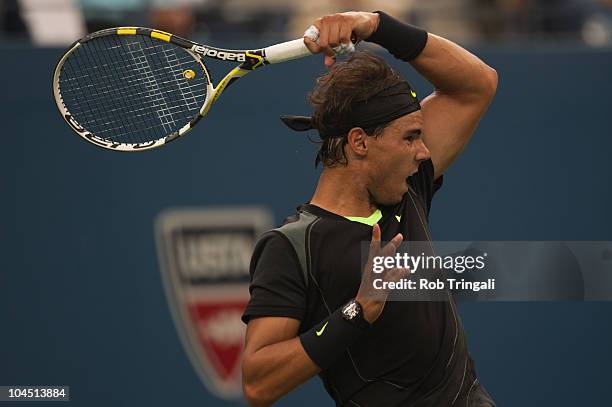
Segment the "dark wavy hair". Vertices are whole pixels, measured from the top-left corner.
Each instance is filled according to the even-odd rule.
[[[313,90],[308,96],[308,100],[313,109],[312,117],[315,126],[320,129],[339,128],[346,128],[351,126],[347,119],[354,103],[365,100],[384,89],[403,81],[401,77],[380,57],[364,52],[358,52],[345,61],[337,62],[323,75],[319,77]],[[316,160],[315,167],[320,161],[327,167],[347,164],[347,159],[344,149],[347,143],[347,133],[333,137],[321,137],[320,145]],[[368,136],[379,136],[388,123],[374,127],[365,129],[364,130]]]

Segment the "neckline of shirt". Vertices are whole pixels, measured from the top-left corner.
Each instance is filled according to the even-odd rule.
[[[379,223],[384,217],[383,211],[378,207],[371,215],[367,217],[347,216],[343,216],[329,211],[313,204],[306,203],[299,206],[297,210],[304,210],[313,214],[320,217],[334,218],[338,220],[361,224],[367,226],[372,227],[375,223]]]

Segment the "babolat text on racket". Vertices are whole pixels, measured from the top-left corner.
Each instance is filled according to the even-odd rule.
[[[84,139],[100,147],[116,151],[141,151],[159,147],[189,132],[208,111],[227,87],[246,74],[265,65],[283,62],[311,55],[302,38],[251,51],[222,49],[196,43],[160,30],[134,27],[118,27],[95,32],[72,44],[59,60],[53,75],[53,93],[59,111],[71,128]],[[217,85],[213,85],[203,57],[238,63]]]

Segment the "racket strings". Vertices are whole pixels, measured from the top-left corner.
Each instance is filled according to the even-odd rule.
[[[104,52],[102,52],[101,43],[98,41],[92,43],[92,47],[100,58],[100,62],[105,62],[99,65],[101,67],[99,75],[96,92],[99,92],[100,87],[108,90],[102,93],[104,97],[112,97],[112,85],[107,84],[112,76],[113,78],[112,70],[113,64]],[[96,96],[89,94],[89,98],[85,99],[88,110],[84,112],[89,114],[88,120],[95,121],[99,128],[105,128],[107,133],[118,129],[125,128],[129,126],[134,126],[133,122],[126,122],[124,118],[121,119],[120,126],[113,127],[111,121],[107,120],[101,126],[98,123],[98,119],[105,118],[102,116],[98,116],[96,110],[92,109],[90,105],[90,99]],[[126,107],[123,100],[118,100],[116,106],[121,109],[125,109]],[[108,115],[116,110],[107,107],[105,111]],[[120,44],[110,48],[120,48]],[[88,73],[88,76],[94,75],[97,73]],[[133,142],[133,136],[128,142]],[[125,75],[123,77],[127,79]],[[92,87],[93,85],[88,86]]]
[[[128,54],[132,57],[132,62],[135,63],[136,69],[134,70],[135,74],[131,75],[128,73],[124,72],[123,79],[127,81],[128,89],[132,92],[131,97],[139,97],[142,93],[131,88],[139,88],[138,80],[142,80],[142,78],[138,76],[143,74],[141,65],[144,65],[146,61],[146,57],[144,57],[142,47],[140,47],[138,41],[134,43],[127,43]],[[133,108],[132,112],[134,119],[142,119],[150,107],[150,104],[145,104],[140,108]],[[146,93],[148,97],[161,97],[163,101],[163,95],[156,94],[155,92],[151,93],[150,85]],[[142,120],[140,120],[139,126],[140,130],[154,129],[156,125],[143,126]],[[163,135],[163,133],[168,131],[167,126],[162,122],[164,132],[161,133],[157,132],[156,138]],[[114,112],[125,109],[123,105],[117,108],[108,110],[108,112]],[[107,131],[116,131],[119,127],[110,127]],[[120,126],[126,127],[125,122],[121,121]],[[107,79],[108,75],[101,77],[101,79]],[[133,54],[138,51],[140,55],[136,56]],[[142,142],[142,138],[137,140],[130,140],[135,141]],[[108,138],[115,138],[118,136],[112,136]],[[152,82],[149,78],[146,82]]]
[[[122,36],[113,35],[94,39],[84,43],[71,54],[64,64],[60,77],[60,93],[67,109],[82,126],[98,137],[122,143],[143,143],[162,138],[178,130],[197,115],[206,98],[208,76],[201,64],[182,48],[143,36]],[[195,78],[187,79],[185,73],[186,69],[196,72]]]
[[[99,40],[90,43],[91,47],[84,50],[89,58],[98,58],[105,63],[73,67],[75,71],[79,70],[86,73],[76,78],[76,88],[70,88],[62,87],[62,94],[68,108],[80,123],[87,123],[86,127],[95,134],[106,139],[118,138],[124,135],[126,129],[130,129],[127,137],[122,142],[142,142],[143,140],[133,136],[139,133],[134,129],[139,126],[140,131],[150,128],[155,129],[156,126],[143,126],[143,120],[138,120],[139,116],[138,111],[146,110],[146,106],[139,108],[132,106],[130,120],[125,119],[127,115],[116,114],[118,111],[122,113],[130,108],[125,98],[117,94],[117,87],[115,83],[118,73],[112,71],[113,64],[108,61],[107,53],[101,48]],[[131,77],[124,72],[121,65],[115,65],[114,69],[121,69],[119,76],[125,81],[123,91],[134,92],[131,88],[137,86]],[[75,110],[71,105],[65,93],[72,94],[75,106],[81,107],[82,110]],[[67,62],[74,66],[75,58],[70,58]],[[85,97],[81,97],[74,91],[82,91]],[[78,103],[78,99],[84,101],[84,106]],[[110,98],[112,103],[103,103]],[[87,83],[86,85],[81,87],[81,83]]]
[[[199,107],[198,100],[197,102],[196,96],[192,91],[191,87],[187,86],[185,81],[179,79],[184,79],[183,73],[181,73],[181,78],[176,75],[173,77],[176,84],[179,90],[184,101],[185,105],[190,106]],[[177,55],[175,49],[171,49],[172,52],[168,52],[171,50],[163,49],[163,54],[166,59],[166,62],[170,65],[175,66],[180,63],[180,61]]]
[[[95,134],[104,138],[109,138],[102,135],[118,130],[130,128],[131,133],[136,125],[134,120],[126,122],[125,118],[114,114],[115,111],[128,108],[123,98],[116,98],[115,103],[116,108],[105,107],[103,116],[100,111],[100,106],[96,109],[92,108],[91,103],[96,97],[103,98],[112,98],[115,94],[116,90],[112,83],[117,73],[112,71],[113,63],[109,61],[107,55],[100,46],[100,41],[95,41],[91,43],[91,49],[84,49],[88,57],[93,58],[99,58],[101,63],[98,65],[85,65],[85,67],[74,67],[75,72],[80,69],[86,73],[80,77],[75,77],[77,90],[82,81],[88,84],[81,89],[86,93],[86,97],[82,98],[86,104],[80,112],[83,116],[77,116],[79,121],[88,124],[87,128],[99,130]],[[129,76],[122,73],[122,78],[129,84],[131,83]],[[132,136],[125,142],[141,142]],[[108,49],[120,48],[120,44]],[[67,61],[71,63],[76,59],[72,58]],[[108,120],[107,117],[112,117],[116,120]],[[78,104],[76,97],[73,103]],[[132,108],[133,113],[138,109]],[[120,64],[114,68],[121,68]],[[92,50],[94,57],[90,56]],[[105,89],[101,93],[100,89]],[[95,90],[91,89],[95,86]]]
[[[155,75],[150,75],[153,71],[148,59],[141,46],[140,42],[128,43],[128,53],[132,60],[137,79],[144,85],[150,105],[153,108],[163,127],[165,133],[171,133],[171,125],[175,123],[171,113],[169,112],[168,103],[164,95]],[[152,53],[149,57],[153,57]]]

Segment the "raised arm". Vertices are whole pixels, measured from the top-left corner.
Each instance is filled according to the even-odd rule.
[[[424,125],[423,139],[431,154],[436,178],[442,175],[467,144],[495,94],[498,80],[496,71],[470,52],[448,40],[430,33],[427,40],[427,44],[419,56],[411,61],[412,66],[435,87],[434,91],[421,102]]]
[[[358,39],[375,42],[389,50],[395,57],[407,61],[434,86],[435,91],[421,102],[424,121],[423,139],[430,151],[435,170],[435,178],[441,176],[466,145],[495,94],[497,85],[497,72],[477,57],[451,41],[400,22],[384,14],[361,12],[349,12],[326,16],[319,19],[314,23],[320,30],[319,44],[304,40],[311,51],[325,53],[325,64],[329,66],[334,63],[333,48],[342,43],[347,43],[353,34]]]

